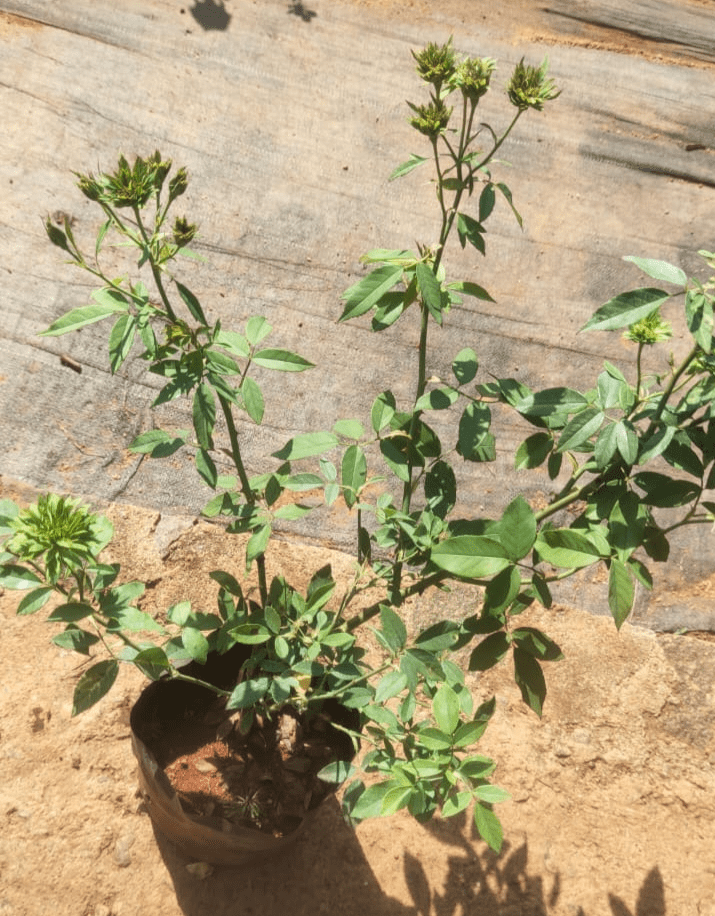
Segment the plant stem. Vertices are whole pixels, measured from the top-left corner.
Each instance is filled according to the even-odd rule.
[[[138,206],[134,205],[133,210],[139,231],[146,248],[147,258],[150,265],[154,281],[163,304],[170,319],[175,323],[177,318],[164,287],[160,269],[155,262],[151,252],[150,241],[143,224]]]
[[[256,497],[249,480],[243,461],[236,427],[230,404],[224,396],[218,394],[219,401],[227,426],[231,447],[231,453],[234,465],[238,474],[242,492],[247,503],[253,507],[256,503]],[[256,561],[262,605],[267,605],[268,595],[265,556],[262,552],[256,557]]]

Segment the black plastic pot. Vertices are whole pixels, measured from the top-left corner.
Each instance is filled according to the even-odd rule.
[[[138,762],[138,781],[148,812],[156,828],[193,860],[219,865],[241,866],[279,855],[290,848],[309,825],[318,808],[308,810],[297,828],[287,835],[279,837],[254,829],[232,825],[229,832],[220,818],[207,816],[200,817],[186,811],[159,763],[152,745],[152,736],[165,730],[179,728],[185,717],[185,711],[215,698],[215,694],[205,688],[176,679],[161,679],[147,685],[132,709],[130,717],[132,748]],[[235,681],[238,670],[249,653],[246,647],[237,647],[225,656],[210,656],[206,665],[202,666],[193,663],[185,669],[187,673],[227,690]],[[329,711],[334,720],[355,730],[359,725],[359,713],[334,704]],[[339,753],[340,759],[351,760],[355,750],[346,735]]]

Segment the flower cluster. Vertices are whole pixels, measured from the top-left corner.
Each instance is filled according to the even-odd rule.
[[[561,93],[553,81],[547,77],[548,63],[548,58],[545,58],[541,65],[537,67],[526,65],[523,58],[515,68],[507,88],[507,93],[512,104],[521,111],[531,108],[541,111],[545,102],[556,99]]]
[[[459,88],[466,99],[473,103],[477,103],[488,90],[491,78],[496,66],[496,61],[490,58],[466,58],[458,66],[450,82],[454,88]]]
[[[153,155],[146,158],[137,157],[132,167],[123,155],[119,157],[118,167],[114,173],[95,176],[91,174],[84,175],[77,173],[78,187],[89,200],[106,203],[118,208],[143,208],[155,194],[159,192],[172,164],[171,160],[163,160],[157,150]],[[183,175],[183,185],[179,182],[172,197],[179,196],[186,187],[186,174]],[[176,183],[181,171],[172,181],[172,185]]]

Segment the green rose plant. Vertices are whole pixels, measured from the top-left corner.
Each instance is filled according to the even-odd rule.
[[[410,123],[427,143],[427,156],[413,154],[390,175],[393,181],[431,162],[436,193],[437,243],[408,249],[374,249],[362,257],[370,270],[343,294],[342,321],[370,318],[373,332],[386,333],[400,321],[416,338],[413,397],[401,405],[391,390],[376,393],[367,423],[341,418],[329,429],[294,436],[256,472],[245,464],[241,430],[264,419],[264,396],[252,369],[300,372],[312,368],[306,358],[266,342],[273,329],[257,315],[239,332],[208,321],[198,295],[172,275],[172,264],[191,252],[197,226],[170,211],[187,189],[188,175],[158,153],[130,164],[123,156],[112,173],[77,175],[79,190],[102,210],[103,220],[91,255],[75,239],[70,222],[45,224],[50,241],[99,282],[90,302],[59,317],[44,334],[54,337],[109,318],[109,368],[116,374],[134,347],[163,384],[153,406],[189,399],[191,429],[147,429],[128,448],[157,460],[186,449],[211,495],[202,513],[245,537],[245,570],[214,570],[215,610],[180,602],[155,619],[137,606],[145,585],[124,579],[117,564],[102,562],[101,552],[113,536],[110,523],[72,498],[48,494],[26,509],[2,502],[0,585],[25,590],[17,613],[34,614],[55,594],[61,597],[49,619],[65,625],[53,642],[93,659],[74,689],[74,713],[87,709],[110,690],[122,661],[133,664],[148,676],[202,682],[183,667],[243,643],[251,650],[232,689],[218,690],[246,733],[258,722],[271,722],[287,706],[310,717],[330,698],[360,713],[361,728],[350,736],[364,748],[359,767],[370,776],[368,787],[355,764],[338,761],[321,772],[325,781],[346,782],[342,804],[352,822],[405,809],[420,820],[452,816],[472,806],[476,829],[498,851],[503,833],[493,806],[508,795],[490,781],[496,763],[475,749],[495,710],[495,698],[476,707],[465,683],[465,670],[480,673],[510,657],[524,701],[539,715],[547,692],[542,664],[563,657],[551,637],[518,619],[532,604],[552,607],[552,586],[584,569],[606,567],[609,608],[618,627],[632,611],[636,583],[651,589],[649,562],[666,560],[670,534],[687,525],[713,522],[715,506],[703,498],[715,481],[715,358],[712,351],[714,281],[702,284],[662,260],[629,259],[670,291],[649,287],[621,294],[598,309],[582,330],[623,331],[635,346],[635,379],[609,360],[588,391],[557,387],[535,392],[515,378],[480,377],[477,353],[468,347],[456,354],[447,380],[429,372],[429,330],[443,325],[465,296],[492,301],[478,282],[448,279],[444,261],[451,240],[484,256],[487,220],[501,198],[522,223],[507,185],[491,176],[497,153],[527,110],[540,111],[560,94],[542,66],[517,65],[506,88],[514,116],[500,133],[476,118],[497,66],[490,58],[459,59],[450,41],[413,54],[429,96],[411,107]],[[349,582],[337,583],[329,566],[316,570],[304,591],[267,569],[266,550],[276,523],[286,524],[312,511],[299,495],[317,492],[329,507],[343,503],[355,519],[355,574]],[[517,495],[496,518],[460,517],[455,464],[491,462],[497,457],[492,410],[518,415],[528,433],[514,455],[517,470],[546,469],[554,490],[540,509]],[[407,600],[451,585],[469,589],[463,619],[439,619],[417,633],[407,629],[403,609]],[[643,369],[643,353],[671,334],[661,311],[681,297],[692,348],[679,365],[667,357],[657,375]],[[138,252],[137,278],[111,276],[101,261],[112,240]],[[452,441],[445,447],[430,421],[436,414],[453,419]],[[256,574],[247,590],[244,572]],[[701,253],[712,268],[715,254]]]

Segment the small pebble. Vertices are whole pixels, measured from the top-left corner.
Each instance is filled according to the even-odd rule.
[[[134,834],[128,833],[120,837],[115,844],[114,855],[115,863],[122,868],[128,867],[131,863],[131,857],[130,850],[135,841]]]

